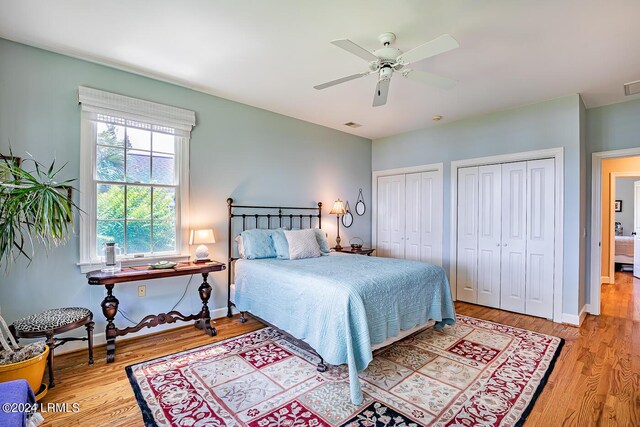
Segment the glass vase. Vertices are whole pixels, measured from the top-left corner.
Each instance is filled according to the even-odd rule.
[[[104,244],[104,250],[103,263],[101,271],[108,273],[115,273],[121,271],[121,256],[122,252],[117,243],[110,242]]]

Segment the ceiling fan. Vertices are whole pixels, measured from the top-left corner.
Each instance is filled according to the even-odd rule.
[[[450,89],[456,85],[457,81],[427,72],[405,68],[405,66],[459,47],[459,43],[449,34],[442,35],[431,41],[421,45],[404,53],[400,50],[390,46],[396,41],[396,35],[390,32],[386,32],[377,37],[384,46],[372,53],[348,39],[333,40],[331,43],[369,62],[369,71],[348,76],[314,86],[318,90],[323,89],[372,74],[378,74],[379,78],[373,100],[374,107],[386,104],[390,81],[395,71],[400,72],[403,77],[441,88]]]

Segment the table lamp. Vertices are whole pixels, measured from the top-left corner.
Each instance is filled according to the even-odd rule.
[[[337,233],[335,250],[338,251],[342,250],[340,243],[341,240],[339,232],[340,224],[340,215],[343,215],[347,213],[344,202],[339,199],[337,199],[334,204],[329,214],[333,214],[337,215]]]
[[[197,263],[201,263],[210,261],[209,256],[209,251],[206,245],[215,243],[215,239],[214,235],[213,230],[209,228],[210,229],[205,229],[191,230],[189,244],[192,245],[198,244],[195,254],[196,257],[195,262]]]

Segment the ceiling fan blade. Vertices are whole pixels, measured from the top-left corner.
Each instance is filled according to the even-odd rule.
[[[362,72],[364,73],[360,73],[348,76],[334,80],[318,85],[314,86],[315,89],[320,90],[336,85],[352,80],[369,75],[372,72]]]
[[[402,70],[403,77],[414,80],[433,86],[444,89],[451,89],[456,86],[458,82],[455,80],[440,76],[435,74],[422,71],[413,70],[409,69]]]
[[[444,34],[431,41],[421,45],[400,55],[397,59],[398,63],[405,65],[413,63],[451,50],[459,47],[459,43],[454,38],[448,34]]]
[[[331,43],[369,62],[378,61],[379,58],[369,51],[351,41],[347,39],[332,40]]]
[[[379,80],[376,87],[376,91],[374,95],[373,104],[374,107],[380,106],[386,104],[389,89],[390,79]]]

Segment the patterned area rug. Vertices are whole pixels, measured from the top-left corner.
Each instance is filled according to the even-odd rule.
[[[457,324],[440,332],[430,327],[377,352],[367,369],[360,373],[364,400],[358,407],[350,402],[347,366],[331,366],[323,374],[316,370],[317,358],[286,340],[277,330],[266,328],[227,340],[130,366],[126,370],[147,426],[252,426],[264,427],[287,426],[419,426],[423,425],[450,426],[513,426],[522,424],[547,380],[563,344],[560,338],[459,315]]]

